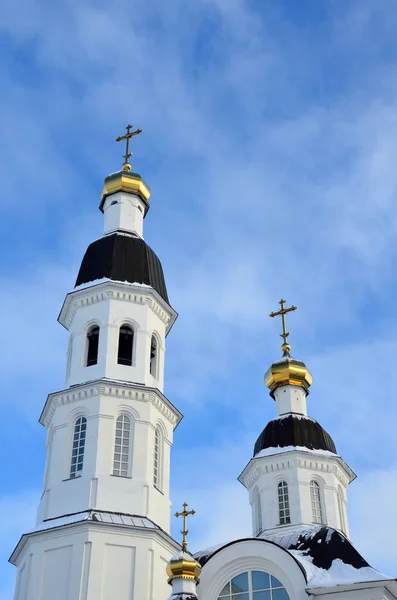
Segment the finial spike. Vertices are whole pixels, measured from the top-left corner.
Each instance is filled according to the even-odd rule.
[[[196,511],[192,509],[193,510],[187,511],[188,505],[185,501],[183,504],[183,511],[174,513],[176,517],[183,517],[183,529],[181,532],[183,537],[182,542],[182,550],[183,552],[187,552],[187,535],[189,531],[187,528],[187,517],[190,515],[194,515]]]
[[[285,315],[290,312],[294,311],[298,308],[293,305],[289,308],[285,308],[285,300],[281,299],[279,302],[280,306],[281,307],[279,311],[270,313],[269,316],[273,318],[277,316],[281,316],[282,322],[282,328],[283,332],[279,336],[282,337],[283,341],[281,348],[283,352],[283,356],[288,357],[290,356],[290,352],[291,348],[287,341],[290,334],[286,329],[286,324]]]
[[[130,139],[133,137],[142,133],[142,130],[138,129],[134,131],[130,130],[134,127],[130,124],[126,126],[127,133],[124,136],[120,136],[114,141],[119,142],[126,140],[126,152],[123,156],[124,162],[122,166],[122,170],[127,171],[131,171],[131,166],[129,160],[133,153],[129,149]]]

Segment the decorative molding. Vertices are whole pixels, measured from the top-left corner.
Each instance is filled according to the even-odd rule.
[[[248,465],[241,476],[244,480],[244,485],[248,488],[254,486],[256,482],[262,474],[266,474],[271,473],[275,474],[292,469],[303,469],[312,471],[314,473],[323,473],[334,474],[344,487],[347,487],[349,480],[344,473],[340,465],[335,461],[342,460],[338,456],[303,458],[296,456],[293,458],[286,458],[274,460],[275,456],[265,458],[266,462],[260,459],[251,459],[252,463]],[[273,458],[273,462],[268,461],[269,458]],[[261,464],[254,464],[260,460]],[[300,452],[298,451],[290,451],[293,452]]]
[[[178,315],[167,303],[168,312],[164,309],[159,294],[153,289],[149,287],[134,286],[133,284],[109,281],[98,284],[93,283],[90,287],[70,292],[66,297],[58,318],[58,321],[69,331],[75,315],[78,309],[110,300],[115,300],[128,302],[136,304],[148,306],[165,325],[169,330]]]
[[[91,398],[101,396],[113,397],[119,400],[131,400],[139,402],[151,402],[167,420],[175,427],[183,416],[170,404],[168,404],[166,398],[158,393],[153,389],[149,389],[145,390],[129,386],[127,387],[120,383],[106,382],[100,379],[99,381],[72,388],[51,394],[48,397],[41,416],[40,421],[46,428],[50,427],[55,412],[57,407],[84,401]]]

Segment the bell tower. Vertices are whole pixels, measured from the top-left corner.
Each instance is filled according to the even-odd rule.
[[[160,260],[143,239],[143,223],[149,209],[150,189],[141,176],[131,171],[129,143],[132,137],[141,134],[129,125],[126,134],[115,141],[127,143],[121,170],[106,177],[98,205],[104,216],[104,235],[89,245],[81,264],[74,289],[66,295],[58,320],[69,333],[65,389],[49,394],[39,420],[47,431],[47,454],[42,495],[35,529],[22,536],[10,559],[18,568],[15,600],[113,600],[116,594],[119,600],[151,600],[168,597],[168,588],[163,569],[180,546],[170,537],[170,452],[174,430],[183,416],[164,395],[164,370],[166,337],[178,315],[170,305]]]
[[[347,487],[356,476],[347,464],[338,454],[331,436],[312,418],[307,415],[307,398],[312,382],[312,375],[304,363],[290,356],[291,347],[288,342],[289,333],[286,328],[286,314],[296,310],[295,306],[285,308],[285,300],[280,300],[280,311],[270,313],[270,317],[282,317],[282,358],[272,364],[265,374],[265,383],[275,404],[276,417],[267,424],[255,443],[253,456],[239,477],[239,481],[248,489],[252,513],[253,536],[278,536],[324,524],[340,531],[348,537],[349,533],[346,513]]]

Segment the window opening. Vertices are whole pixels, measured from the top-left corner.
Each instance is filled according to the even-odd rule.
[[[262,518],[261,501],[259,493],[257,489],[256,489],[254,493],[254,513],[255,523],[256,535],[259,535],[261,532],[263,527],[262,524]]]
[[[289,600],[289,596],[285,588],[279,580],[267,572],[261,571],[249,571],[240,574],[231,579],[224,587],[218,596],[218,600]]]
[[[70,474],[70,478],[74,478],[80,476],[83,468],[83,463],[85,446],[86,436],[87,419],[84,417],[79,417],[76,422],[74,429],[73,442],[71,463]]]
[[[157,376],[157,353],[158,355],[157,341],[154,335],[153,335],[151,339],[150,358],[150,374],[155,377]]]
[[[98,326],[93,326],[90,330],[87,335],[87,341],[88,345],[87,352],[87,357],[86,366],[91,366],[97,364],[98,355],[99,337],[99,332],[100,330]]]
[[[344,510],[344,499],[342,490],[339,486],[338,493],[338,502],[340,517],[341,530],[346,534],[345,508]]]
[[[161,474],[162,476],[161,469],[162,454],[161,439],[161,434],[158,427],[155,431],[154,448],[154,470],[153,475],[154,485],[157,489],[161,490]]]
[[[133,347],[133,339],[134,333],[132,328],[128,325],[124,325],[120,327],[119,335],[118,352],[118,357],[117,361],[119,365],[120,364],[130,366],[132,365]]]
[[[287,482],[283,481],[278,484],[278,493],[279,515],[279,525],[288,524],[291,522],[290,517],[289,496],[288,491],[288,487]]]
[[[114,454],[113,475],[127,477],[128,474],[130,447],[130,435],[131,425],[130,418],[125,415],[120,415],[116,421],[115,441]]]
[[[312,514],[312,521],[315,523],[322,523],[322,513],[321,500],[320,489],[319,485],[316,481],[312,480],[310,483],[310,491]]]

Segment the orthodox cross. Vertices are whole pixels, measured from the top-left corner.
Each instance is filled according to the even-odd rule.
[[[126,153],[122,156],[125,160],[123,166],[123,170],[130,171],[132,166],[129,164],[129,159],[133,154],[129,150],[130,139],[133,137],[142,133],[142,130],[138,129],[134,131],[130,130],[134,127],[130,124],[126,126],[127,133],[123,136],[119,136],[116,140],[116,142],[120,142],[126,140]]]
[[[185,501],[183,504],[183,511],[174,513],[176,517],[183,517],[183,529],[181,532],[183,536],[182,545],[182,551],[185,552],[187,551],[187,540],[186,540],[188,532],[187,525],[187,517],[190,515],[194,515],[196,511],[192,509],[192,510],[188,511],[187,509],[188,505]]]
[[[283,338],[282,350],[284,351],[284,354],[288,354],[290,347],[287,342],[287,339],[290,334],[286,329],[286,324],[285,315],[290,312],[294,311],[298,308],[293,305],[289,308],[285,308],[285,300],[281,299],[279,302],[281,308],[279,311],[270,313],[269,316],[273,318],[277,316],[281,316],[282,322],[282,327],[283,333],[279,336]]]

